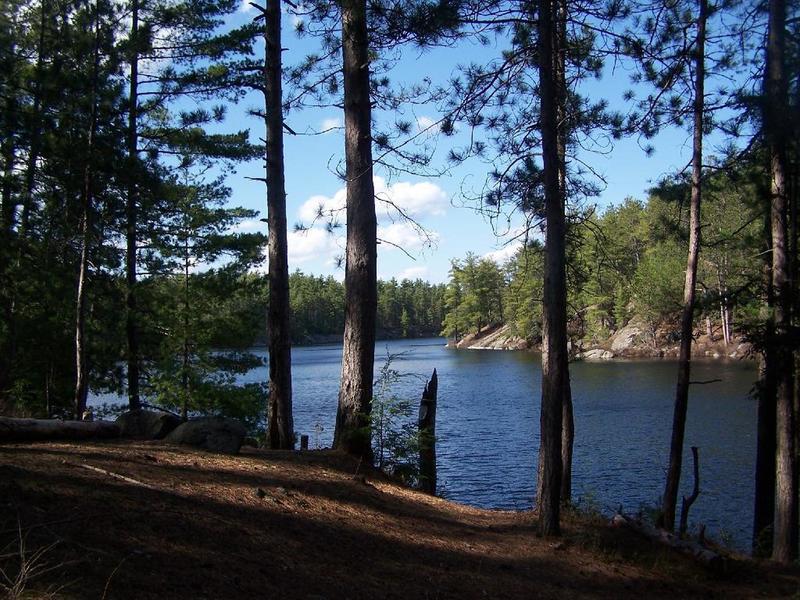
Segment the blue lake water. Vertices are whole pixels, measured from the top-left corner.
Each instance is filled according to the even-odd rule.
[[[529,509],[534,502],[539,433],[540,355],[526,352],[449,350],[442,338],[380,342],[376,345],[376,374],[389,352],[394,356],[393,367],[406,375],[393,388],[396,395],[417,400],[434,367],[438,371],[437,454],[440,494],[453,500],[485,508]],[[610,513],[621,504],[627,513],[644,506],[657,504],[663,488],[670,438],[677,364],[670,361],[614,361],[610,362],[578,362],[570,365],[575,419],[575,447],[573,465],[574,498]],[[690,523],[705,523],[710,534],[729,541],[741,550],[748,549],[751,532],[756,428],[756,403],[748,396],[757,375],[754,364],[747,362],[702,361],[693,363],[692,380],[722,379],[718,383],[691,386],[681,495],[691,493],[691,445],[700,447],[701,494],[691,510]],[[342,346],[338,345],[293,348],[294,419],[296,432],[309,435],[311,448],[331,446],[335,419]],[[266,367],[249,372],[244,381],[266,381]]]

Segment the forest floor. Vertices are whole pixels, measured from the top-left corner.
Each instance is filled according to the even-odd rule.
[[[535,513],[480,510],[432,497],[406,488],[332,451],[286,452],[246,449],[240,456],[225,456],[150,443],[0,445],[0,577],[16,578],[22,558],[28,570],[20,597],[139,599],[297,598],[310,600],[349,598],[734,598],[797,597],[800,589],[800,571],[732,556],[724,572],[715,572],[625,529],[610,527],[602,516],[568,514],[563,537],[556,541],[537,538]]]

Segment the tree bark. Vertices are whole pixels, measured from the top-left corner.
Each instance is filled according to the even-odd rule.
[[[754,499],[754,514],[752,548],[754,556],[767,557],[771,555],[774,520],[775,496],[776,421],[775,387],[774,360],[770,355],[771,351],[767,345],[761,358],[759,380],[757,387],[757,442]],[[774,333],[771,327],[767,334],[769,339]]]
[[[182,325],[183,329],[182,336],[182,356],[181,379],[182,397],[181,418],[185,423],[188,419],[190,393],[190,344],[189,340],[190,332],[189,318],[190,304],[190,251],[189,244],[190,228],[188,215],[186,215],[184,223],[183,274],[183,306]]]
[[[268,228],[269,299],[267,321],[269,341],[269,374],[268,443],[271,448],[290,449],[294,448],[294,436],[292,406],[292,396],[288,252],[283,140],[281,22],[280,0],[267,0],[265,12],[265,58],[266,166]]]
[[[82,214],[81,219],[81,249],[77,287],[76,308],[75,351],[76,377],[74,400],[75,418],[80,420],[86,409],[88,390],[88,370],[86,344],[86,307],[88,264],[91,239],[91,214],[93,199],[93,179],[94,169],[93,160],[98,117],[98,104],[97,100],[100,59],[100,44],[99,7],[95,3],[93,61],[90,100],[91,105],[89,128],[87,138],[86,159],[83,176],[83,187],[81,195]]]
[[[126,327],[127,349],[127,375],[129,410],[135,410],[141,407],[139,391],[139,343],[136,289],[137,283],[137,246],[138,192],[135,174],[138,170],[138,80],[139,45],[138,35],[139,21],[139,0],[131,0],[132,11],[129,101],[128,122],[128,142],[129,178],[126,202]]]
[[[558,64],[561,54],[558,20],[563,0],[540,0],[538,30],[541,128],[544,178],[546,236],[543,306],[542,380],[541,415],[540,420],[541,434],[538,485],[539,531],[542,536],[548,537],[560,534],[560,505],[562,478],[562,435],[564,395],[568,378],[568,363],[566,325],[566,259],[564,199],[560,181],[564,166],[559,155],[559,129],[564,124],[558,120],[560,99],[565,96],[559,88]]]
[[[778,562],[787,563],[797,558],[797,529],[798,525],[795,446],[794,383],[792,353],[788,343],[791,324],[792,299],[787,250],[788,234],[787,212],[788,208],[786,185],[787,166],[785,128],[782,121],[782,113],[787,105],[787,85],[784,67],[786,14],[785,0],[769,0],[769,23],[766,65],[764,125],[771,166],[771,211],[772,271],[774,338],[770,341],[775,361],[776,389],[776,479],[775,516],[772,558]]]
[[[571,503],[572,479],[572,462],[574,442],[574,420],[571,390],[569,379],[569,375],[567,372],[563,390],[561,455],[562,469],[561,492],[560,502],[564,506],[569,506]]]
[[[369,428],[372,396],[377,298],[377,229],[372,172],[369,56],[365,0],[343,0],[342,5],[342,32],[347,193],[347,228],[345,286],[346,306],[342,366],[334,446],[361,457],[371,457],[371,437]]]
[[[771,342],[774,338],[774,320],[769,318],[766,324],[764,345],[759,363],[759,379],[757,383],[757,439],[754,502],[754,518],[752,546],[754,556],[765,557],[771,556],[774,521],[775,497],[776,419],[776,393],[775,360],[772,354]],[[774,296],[772,287],[771,222],[771,215],[768,209],[764,214],[763,230],[764,250],[761,254],[763,262],[762,267],[763,286],[766,291],[767,306],[771,308],[774,304]]]
[[[33,123],[31,131],[31,138],[25,174],[25,182],[22,200],[22,211],[20,233],[20,237],[24,238],[27,234],[30,212],[32,207],[36,168],[39,157],[43,126],[42,112],[43,92],[43,70],[48,9],[49,4],[48,0],[42,0],[40,8],[40,25],[36,66],[35,67],[33,107],[32,113],[33,117]]]
[[[558,27],[557,32],[558,39],[557,54],[553,54],[555,59],[554,74],[558,96],[557,109],[557,136],[559,175],[559,192],[562,204],[562,210],[566,216],[566,148],[567,144],[566,109],[567,95],[566,80],[566,62],[567,42],[566,23],[567,19],[565,2],[559,2],[557,10]],[[562,459],[561,502],[563,506],[569,506],[571,502],[572,480],[572,462],[574,442],[574,418],[570,379],[568,371],[564,375],[563,387],[562,408],[562,444],[561,451]]]
[[[696,44],[693,119],[693,144],[688,257],[685,278],[678,371],[669,461],[662,507],[661,525],[670,532],[674,529],[676,506],[681,473],[691,365],[691,352],[697,269],[700,245],[700,212],[702,192],[702,169],[705,61],[704,57],[707,11],[707,0],[700,0]]]

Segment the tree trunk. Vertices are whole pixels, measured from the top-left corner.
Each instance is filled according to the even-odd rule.
[[[791,324],[791,310],[792,304],[787,247],[788,239],[786,178],[787,170],[785,128],[782,114],[787,105],[787,84],[784,68],[786,9],[784,0],[770,0],[765,90],[766,94],[764,124],[771,165],[771,214],[773,313],[775,333],[771,343],[775,361],[776,387],[776,485],[774,535],[773,542],[773,559],[786,564],[797,557],[797,508],[795,434],[793,362],[788,340]]]
[[[543,303],[542,383],[541,415],[540,420],[541,434],[538,484],[539,531],[541,535],[549,537],[560,534],[560,499],[562,480],[562,434],[564,393],[568,375],[566,320],[565,220],[563,192],[559,183],[563,167],[559,153],[559,128],[564,126],[558,121],[559,103],[564,96],[559,88],[559,62],[561,55],[557,20],[563,0],[540,0],[538,31],[541,120],[546,223],[545,263]]]
[[[774,524],[776,435],[775,375],[771,370],[774,366],[774,359],[770,356],[771,350],[768,344],[761,358],[759,372],[759,381],[757,387],[757,440],[754,501],[754,514],[752,548],[754,556],[765,557],[771,555],[773,528]],[[769,340],[774,333],[770,330],[767,334]]]
[[[20,237],[25,238],[29,225],[29,218],[33,200],[33,192],[35,185],[35,176],[37,163],[39,156],[43,128],[42,117],[43,69],[45,45],[45,34],[49,1],[42,0],[40,10],[41,10],[39,27],[40,27],[38,44],[37,59],[35,69],[33,107],[32,111],[33,121],[30,145],[25,174],[25,182],[22,199],[22,209]]]
[[[334,446],[353,454],[367,457],[371,456],[371,438],[369,429],[372,395],[377,298],[377,229],[372,172],[369,56],[365,0],[343,0],[342,5],[342,32],[347,193],[347,228],[345,286],[346,306],[342,366]]]
[[[190,297],[190,282],[189,278],[190,270],[189,241],[189,226],[188,217],[186,219],[184,233],[185,237],[184,242],[184,258],[183,281],[184,285],[183,294],[183,316],[182,321],[183,329],[182,360],[181,377],[182,397],[181,418],[184,422],[188,420],[188,409],[190,388],[189,367],[190,369],[189,319]]]
[[[127,375],[129,410],[137,410],[141,405],[139,390],[139,345],[136,289],[137,283],[137,211],[138,194],[136,175],[138,168],[138,73],[139,51],[138,28],[139,0],[132,0],[131,4],[132,10],[129,103],[127,147],[129,164],[129,178],[126,202],[126,324],[127,350]]]
[[[557,121],[559,125],[557,129],[558,160],[559,168],[559,192],[562,204],[562,210],[566,215],[566,155],[567,135],[565,123],[567,118],[566,109],[566,60],[567,42],[566,23],[567,19],[565,2],[559,2],[558,7],[558,39],[557,54],[553,54],[556,61],[554,71],[558,97],[557,108]],[[563,384],[562,413],[562,445],[561,449],[562,461],[561,500],[562,505],[567,506],[571,504],[572,478],[572,461],[574,442],[574,420],[571,387],[568,370],[565,372]]]
[[[81,419],[86,409],[88,390],[88,370],[85,333],[86,327],[86,303],[88,266],[91,232],[91,212],[93,200],[93,159],[98,117],[97,101],[100,55],[99,7],[95,4],[93,66],[90,97],[91,108],[86,153],[86,162],[83,175],[83,189],[81,195],[82,214],[81,219],[81,249],[77,287],[76,310],[75,349],[76,378],[74,399],[75,419]]]
[[[13,134],[9,134],[0,146],[0,152],[3,162],[3,175],[0,196],[0,232],[3,243],[7,243],[12,237],[16,219],[17,204],[14,198],[14,170],[16,162],[16,148]],[[6,108],[11,115],[15,114],[19,110],[16,99],[12,97],[7,102]]]
[[[571,390],[569,379],[569,374],[567,373],[564,385],[562,412],[562,426],[561,457],[562,467],[561,496],[560,501],[563,506],[568,506],[571,504],[572,478],[572,461],[574,442],[574,420]]]
[[[669,461],[662,507],[661,525],[670,532],[674,529],[676,506],[681,473],[690,376],[692,338],[696,280],[700,243],[700,215],[702,184],[702,157],[705,65],[704,61],[707,9],[707,0],[700,0],[699,5],[698,25],[695,62],[693,144],[689,236],[689,246],[685,278],[678,371]]]
[[[265,53],[266,165],[268,228],[269,299],[267,321],[269,340],[269,378],[268,443],[271,448],[292,449],[294,445],[292,399],[289,276],[288,266],[286,200],[284,174],[282,95],[281,82],[282,66],[281,47],[281,19],[280,0],[267,0],[265,14]]]

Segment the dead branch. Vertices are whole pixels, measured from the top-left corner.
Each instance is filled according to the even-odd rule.
[[[76,466],[102,474],[128,483],[149,489],[155,490],[156,488],[148,484],[132,478],[97,467],[83,463],[74,465]]]
[[[691,507],[699,495],[700,492],[699,487],[700,483],[699,478],[699,464],[698,447],[692,445],[693,462],[694,484],[692,494],[687,498],[685,495],[682,500],[682,505],[679,528],[679,534],[681,537],[685,536],[688,525],[688,514]]]

